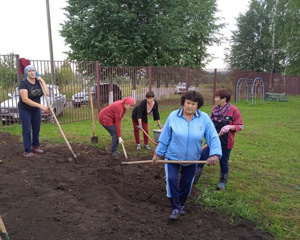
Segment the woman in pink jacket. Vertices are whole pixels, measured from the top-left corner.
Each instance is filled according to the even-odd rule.
[[[101,110],[98,116],[99,123],[109,132],[112,138],[112,140],[110,152],[111,156],[115,156],[119,154],[117,150],[118,146],[118,144],[123,142],[122,138],[121,137],[121,122],[124,115],[126,111],[132,108],[134,104],[134,99],[129,97],[128,97],[123,100],[119,100],[114,102],[108,106]]]
[[[210,117],[214,124],[217,132],[221,134],[220,138],[222,149],[222,157],[220,160],[220,179],[216,190],[220,190],[225,188],[228,180],[229,168],[229,157],[232,150],[234,146],[234,139],[235,133],[243,129],[244,127],[240,112],[236,106],[231,105],[230,101],[231,97],[229,90],[225,89],[220,89],[215,92],[215,96],[214,100],[216,104],[213,108]],[[194,179],[194,183],[197,183],[201,175],[204,165],[205,164],[199,164],[196,170]],[[209,148],[207,148],[202,151],[200,159],[205,160],[208,158]]]

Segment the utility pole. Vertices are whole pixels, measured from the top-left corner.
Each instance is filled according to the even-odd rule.
[[[53,52],[52,41],[51,24],[50,13],[49,0],[46,0],[47,19],[48,25],[48,29],[49,45],[50,56],[51,72],[51,81],[52,85],[55,85],[55,72],[54,65]]]

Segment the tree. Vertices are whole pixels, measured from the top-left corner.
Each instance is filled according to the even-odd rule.
[[[300,3],[296,0],[252,0],[250,4],[249,9],[244,15],[240,15],[237,20],[238,30],[234,31],[231,40],[231,44],[229,52],[225,58],[231,68],[237,68],[241,70],[249,70],[275,72],[287,73],[291,74],[299,73],[298,68],[300,61],[299,48],[300,30],[299,32],[300,16]]]
[[[291,75],[300,76],[300,67],[299,69],[300,63],[300,2],[297,0],[290,0],[288,3],[287,8],[289,13],[287,16],[285,32],[282,34],[288,38],[286,42],[286,51],[287,55],[286,60],[284,63],[286,67],[284,72],[288,75]]]
[[[64,81],[60,84],[66,84],[64,85],[71,83],[75,81],[75,79],[73,71],[71,67],[68,63],[69,62],[64,62],[62,66],[61,66],[58,74],[59,74],[58,78],[62,80],[60,81]]]
[[[160,66],[181,66],[200,67],[204,66],[206,60],[209,56],[206,51],[206,47],[218,41],[217,32],[224,25],[215,23],[218,19],[213,15],[217,12],[216,0],[175,0],[171,1],[155,0],[87,0],[83,1],[79,0],[68,0],[68,6],[65,8],[67,20],[63,25],[61,33],[71,50],[67,53],[70,60],[79,60],[100,61],[100,65],[107,66],[112,65],[143,66],[147,65]]]
[[[268,29],[269,21],[265,13],[265,9],[264,9],[259,1],[254,0],[251,3],[248,11],[243,15],[241,13],[237,19],[237,25],[238,29],[232,32],[230,53],[226,56],[226,60],[229,64],[231,68],[237,68],[241,70],[245,70],[264,71],[270,68],[270,62],[268,61],[270,57],[270,53],[271,43]]]
[[[0,87],[2,84],[5,88],[8,83],[7,81],[11,82],[9,83],[13,83],[17,84],[18,83],[16,63],[16,57],[14,53],[12,52],[5,56],[4,55],[2,60],[1,58],[0,71]]]

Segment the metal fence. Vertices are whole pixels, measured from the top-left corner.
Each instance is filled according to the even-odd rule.
[[[300,77],[283,76],[278,73],[271,73],[248,71],[222,71],[215,69],[211,71],[200,69],[191,69],[188,67],[154,67],[150,66],[132,67],[116,67],[100,66],[99,62],[95,61],[91,62],[63,61],[35,60],[28,60],[20,59],[18,55],[0,55],[0,96],[1,106],[0,110],[2,125],[6,125],[12,123],[19,123],[18,110],[14,107],[19,98],[13,95],[20,81],[24,78],[23,73],[25,65],[30,63],[36,67],[38,72],[49,85],[54,85],[58,86],[58,91],[49,96],[53,102],[58,101],[57,106],[62,105],[63,111],[58,111],[59,107],[55,109],[60,123],[66,123],[91,119],[90,92],[94,101],[95,115],[103,108],[114,101],[130,96],[134,98],[137,104],[144,99],[147,91],[152,90],[155,94],[155,99],[159,101],[171,99],[175,99],[181,97],[175,93],[187,92],[191,88],[200,92],[204,97],[204,104],[213,104],[213,94],[216,89],[224,87],[230,89],[234,99],[237,81],[241,78],[246,78],[250,82],[257,77],[262,77],[267,91],[284,93],[294,95],[300,94]],[[179,83],[185,83],[184,88],[179,92]],[[52,118],[46,118],[45,122],[53,122]],[[242,92],[246,93],[244,88]]]

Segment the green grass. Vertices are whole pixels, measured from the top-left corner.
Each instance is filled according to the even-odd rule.
[[[288,96],[288,102],[265,101],[264,104],[251,105],[251,101],[247,102],[241,102],[237,105],[241,112],[245,127],[242,131],[237,133],[235,139],[235,147],[232,151],[230,159],[230,172],[228,185],[226,191],[216,191],[215,188],[218,182],[219,170],[218,166],[204,168],[203,175],[197,186],[202,192],[195,200],[202,203],[208,208],[216,209],[230,215],[233,222],[239,217],[251,220],[261,229],[273,235],[278,239],[300,239],[300,163],[299,159],[300,151],[299,143],[300,129],[300,96]],[[92,128],[91,120],[62,124],[62,128],[70,142],[91,144]],[[135,152],[135,144],[133,135],[132,124],[130,116],[131,112],[127,112],[122,123],[122,135],[128,155],[151,159],[151,154],[145,151]],[[62,143],[64,142],[56,124],[42,124],[40,138],[41,142]],[[159,103],[159,108],[163,124],[171,111],[180,107],[180,96],[175,96],[169,100],[165,100]],[[110,136],[99,123],[96,118],[96,134],[99,138],[99,147],[110,147]],[[10,132],[14,135],[21,135],[21,125],[16,125],[0,130]],[[156,123],[150,116],[149,121],[149,129],[157,129]],[[210,114],[212,105],[207,105],[201,109]],[[149,135],[153,137],[151,130]]]

